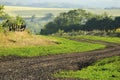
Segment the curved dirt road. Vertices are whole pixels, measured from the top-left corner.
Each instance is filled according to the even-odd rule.
[[[57,72],[63,70],[76,70],[80,69],[89,65],[97,60],[102,59],[107,57],[116,56],[120,55],[120,45],[112,43],[110,43],[99,41],[81,40],[76,40],[79,41],[85,41],[93,43],[95,42],[100,43],[107,45],[108,46],[104,49],[87,52],[79,53],[64,54],[60,55],[54,55],[38,57],[28,58],[11,57],[1,58],[0,61],[0,80],[79,80],[77,79],[60,79],[54,78],[51,74],[55,72]]]

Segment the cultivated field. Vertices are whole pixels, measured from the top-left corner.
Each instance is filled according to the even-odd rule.
[[[42,17],[46,15],[44,14],[50,13],[54,14],[56,17],[59,13],[64,12],[65,12],[73,9],[68,8],[40,8],[28,7],[24,7],[10,6],[5,6],[5,12],[6,12],[13,16],[17,16],[18,15],[24,17],[31,17],[32,15],[36,15],[36,17]],[[89,12],[91,12],[95,14],[102,14],[106,12],[108,14],[112,16],[120,16],[120,10],[118,9],[107,10],[103,9],[84,9],[87,10]]]

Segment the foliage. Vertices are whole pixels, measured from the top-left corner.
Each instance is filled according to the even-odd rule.
[[[54,15],[52,13],[48,13],[45,15],[46,16],[41,19],[44,20],[46,21],[54,18]]]
[[[39,8],[25,7],[8,6],[5,6],[5,12],[6,12],[13,16],[17,16],[18,15],[24,18],[25,18],[27,25],[27,29],[31,29],[29,30],[33,32],[31,33],[38,33],[36,34],[40,33],[42,27],[43,29],[44,25],[51,21],[51,18],[48,22],[48,20],[42,20],[42,18],[46,17],[47,14],[51,13],[55,16],[57,16],[60,14],[58,13],[64,12],[68,12],[70,10],[74,10],[69,8],[70,9],[61,8],[63,9],[57,8]],[[113,9],[115,10],[111,9],[113,10],[98,9],[84,9],[88,12],[92,12],[91,13],[100,15],[104,13],[105,11],[108,15],[115,16],[120,16],[120,11],[118,10]],[[31,23],[33,24],[29,24],[32,22],[28,20],[31,20],[31,16],[34,15],[35,15],[35,20]],[[30,26],[34,24],[35,24],[35,26]],[[46,31],[43,32],[46,33]],[[39,25],[39,29],[38,27]],[[48,30],[47,32],[49,32]]]
[[[31,20],[31,22],[34,22],[34,18],[35,20],[36,15],[32,15]]]
[[[4,47],[6,48],[1,47],[0,50],[0,56],[7,56],[11,55],[22,56],[26,56],[30,57],[35,56],[50,55],[57,54],[69,53],[78,52],[82,52],[89,51],[101,48],[103,48],[106,46],[104,45],[98,44],[94,44],[88,43],[78,42],[62,38],[57,38],[55,37],[52,39],[56,40],[53,42],[57,44],[56,45],[40,46],[32,46],[16,47]],[[90,46],[92,47],[89,47]]]
[[[26,27],[25,24],[25,20],[19,16],[16,16],[16,18],[10,16],[4,12],[4,6],[2,5],[0,5],[0,20],[4,21],[1,23],[3,24],[0,24],[2,28],[2,29],[6,30],[6,29],[10,31],[14,31],[19,29],[19,30]]]
[[[83,68],[82,70],[78,71],[63,71],[54,75],[57,77],[72,78],[74,78],[86,79],[93,80],[119,80],[120,78],[120,63],[119,65],[120,61],[120,56],[116,56],[118,57],[114,57],[108,58],[98,61],[90,66],[86,67],[88,68]]]
[[[118,27],[119,29],[120,25],[119,27],[120,23],[119,17],[115,17],[115,19],[110,16],[109,16],[105,13],[102,15],[94,15],[85,11],[86,10],[77,9],[79,10],[72,10],[68,12],[61,13],[59,16],[54,19],[54,21],[50,22],[46,25],[44,29],[42,29],[41,34],[50,34],[58,32],[59,28],[60,30],[64,30],[66,32],[77,31],[81,30],[88,31],[98,30],[108,32],[115,31]]]
[[[4,6],[2,5],[0,5],[0,17],[1,19],[4,14],[4,12],[3,9],[4,11]]]
[[[91,18],[92,15],[84,10],[79,9],[77,10],[72,10],[68,12],[61,13],[58,17],[55,18],[53,22],[49,22],[45,27],[46,28],[42,29],[41,34],[46,34],[44,33],[49,34],[54,33],[58,31],[60,29],[66,31],[64,32],[68,31],[77,30],[82,28],[83,26],[81,25],[84,25],[89,18]],[[51,28],[49,31],[49,26]]]

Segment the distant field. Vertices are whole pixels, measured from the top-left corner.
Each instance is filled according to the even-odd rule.
[[[36,17],[42,17],[46,15],[44,14],[51,13],[55,15],[55,16],[62,12],[65,12],[70,10],[72,9],[58,8],[41,8],[27,7],[23,7],[9,6],[5,6],[5,12],[6,12],[11,15],[13,16],[17,16],[18,15],[24,17],[31,17],[32,15],[36,15]]]
[[[24,17],[31,17],[32,15],[36,15],[36,17],[42,17],[46,15],[44,14],[50,13],[54,14],[56,17],[59,13],[64,12],[71,10],[70,8],[40,8],[28,7],[24,7],[10,6],[5,6],[5,12],[6,12],[11,15],[13,16],[17,16],[18,15]],[[109,14],[109,15],[116,16],[120,16],[120,10],[118,9],[109,10],[101,9],[84,9],[95,14],[103,14],[105,12]]]
[[[108,15],[113,16],[120,16],[120,9],[113,9],[109,10],[105,9],[84,9],[92,13],[97,14],[102,14],[106,12]]]

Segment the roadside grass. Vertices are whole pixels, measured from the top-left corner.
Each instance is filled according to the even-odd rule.
[[[71,38],[77,38],[86,39],[95,40],[99,40],[109,42],[116,43],[120,43],[120,38],[118,37],[107,37],[95,36],[83,35],[85,36],[76,36]]]
[[[88,68],[83,68],[82,70],[76,71],[64,71],[54,74],[55,77],[68,78],[76,78],[81,79],[96,80],[119,80],[120,78],[120,56],[118,56],[114,57],[108,58],[98,61],[90,66],[86,67]]]
[[[12,56],[10,55],[19,56],[25,56],[29,57],[36,56],[51,55],[56,54],[71,53],[76,52],[82,52],[89,51],[97,49],[105,48],[105,45],[99,44],[93,44],[85,42],[78,42],[70,40],[63,38],[54,37],[46,36],[41,36],[37,35],[39,36],[31,35],[31,36],[27,34],[23,33],[19,34],[21,33],[16,33],[15,35],[12,33],[8,35],[7,38],[5,36],[1,35],[0,40],[1,40],[0,43],[0,56]]]

